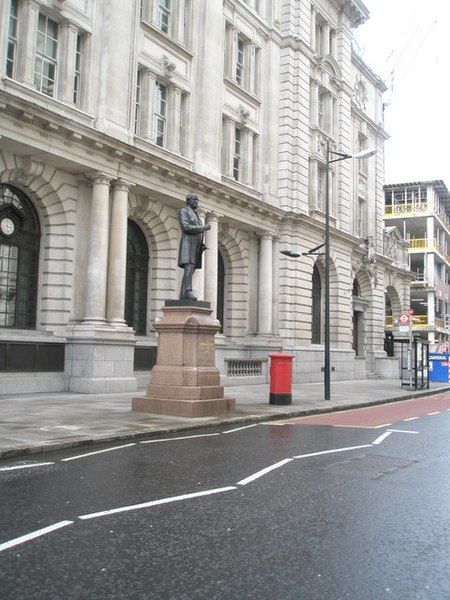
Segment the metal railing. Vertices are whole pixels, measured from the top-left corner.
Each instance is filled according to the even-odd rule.
[[[446,253],[443,247],[439,244],[437,239],[433,238],[413,238],[408,240],[409,244],[408,252],[416,252],[414,251],[423,252],[427,251],[439,253],[446,261],[450,263],[450,257]]]
[[[407,214],[415,215],[419,214],[423,215],[432,212],[428,207],[427,203],[415,203],[413,204],[408,203],[404,204],[386,204],[385,207],[384,216],[387,217],[402,215],[403,216]]]
[[[427,203],[407,203],[405,204],[386,204],[384,208],[384,217],[388,218],[393,217],[409,215],[413,216],[416,215],[434,214],[442,223],[446,228],[450,230],[450,219],[444,211],[440,210],[433,210],[428,207]]]

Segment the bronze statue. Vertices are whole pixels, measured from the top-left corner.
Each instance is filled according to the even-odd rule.
[[[182,234],[179,247],[178,266],[184,269],[184,273],[181,286],[180,299],[185,299],[198,300],[192,290],[192,278],[195,270],[202,268],[202,254],[206,247],[203,242],[203,233],[211,228],[209,224],[203,225],[197,211],[199,200],[197,195],[193,193],[189,193],[186,197],[186,206],[179,210],[179,221]]]

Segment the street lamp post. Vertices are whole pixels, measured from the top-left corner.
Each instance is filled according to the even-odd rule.
[[[331,376],[330,345],[330,217],[330,167],[331,163],[340,161],[351,158],[360,160],[372,156],[376,153],[376,149],[364,150],[353,155],[330,150],[330,142],[327,140],[326,149],[326,184],[325,207],[325,279],[324,334],[324,400],[330,400],[331,396],[330,386]]]
[[[325,293],[324,304],[324,400],[331,400],[331,384],[330,337],[330,167],[331,163],[340,161],[351,158],[359,160],[372,156],[378,151],[375,149],[364,150],[352,155],[331,150],[329,140],[326,147],[325,216],[325,242],[305,253],[305,255],[318,254],[317,251],[324,246],[325,264],[325,282],[324,289]],[[291,251],[282,251],[283,254],[292,257],[297,257],[302,256],[302,253]]]

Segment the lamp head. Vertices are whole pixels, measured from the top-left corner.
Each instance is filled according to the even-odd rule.
[[[282,250],[281,253],[282,254],[292,258],[297,258],[301,256],[303,254],[295,251],[287,250]]]
[[[377,149],[371,148],[373,149],[369,149],[363,150],[353,155],[352,156],[353,159],[363,159],[368,158],[376,154],[377,153]]]

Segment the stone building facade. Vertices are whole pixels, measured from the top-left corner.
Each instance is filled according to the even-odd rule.
[[[331,165],[329,182],[331,239],[330,266],[332,378],[364,377],[368,370],[387,373],[384,350],[385,289],[389,288],[401,308],[409,306],[409,281],[404,250],[400,246],[395,259],[385,254],[386,236],[383,227],[383,83],[352,50],[352,31],[369,17],[361,0],[128,0],[6,0],[0,4],[0,385],[3,392],[68,390],[89,393],[131,391],[147,383],[157,344],[153,323],[166,299],[177,299],[182,271],[176,266],[179,235],[177,213],[189,191],[199,194],[201,217],[210,224],[203,270],[195,273],[195,288],[200,298],[210,301],[223,327],[216,339],[218,364],[225,383],[266,381],[268,355],[272,352],[294,352],[294,380],[321,381],[323,358],[323,300],[324,260],[321,254],[293,260],[279,253],[283,248],[305,251],[324,242],[326,178],[325,148],[350,154],[375,146],[377,156],[361,161],[343,160]]]

